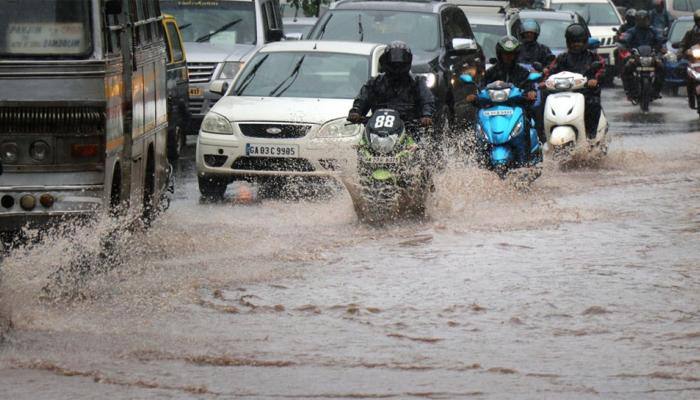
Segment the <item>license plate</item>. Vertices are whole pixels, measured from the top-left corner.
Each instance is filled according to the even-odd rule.
[[[192,97],[202,97],[203,95],[203,89],[198,87],[190,87],[189,90],[189,96]]]
[[[254,157],[279,157],[286,158],[297,157],[299,152],[297,145],[286,145],[264,144],[246,144],[246,155]]]
[[[640,67],[642,66],[638,67],[638,70],[641,71],[655,71],[655,67]]]
[[[513,110],[492,110],[490,111],[484,111],[483,114],[485,116],[508,116],[513,114]]]
[[[384,156],[377,156],[372,158],[369,163],[378,164],[394,164],[398,163],[398,159],[396,157]]]

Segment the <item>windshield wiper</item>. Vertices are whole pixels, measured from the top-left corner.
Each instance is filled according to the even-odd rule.
[[[236,95],[242,95],[244,91],[250,84],[257,71],[262,64],[269,56],[269,53],[259,60],[252,68],[250,72],[239,85],[236,91]]]
[[[183,30],[187,28],[193,24],[191,23],[187,23],[179,26],[178,27],[179,30]]]
[[[321,39],[325,33],[326,28],[329,22],[333,16],[335,14],[330,14],[328,18],[324,23],[321,28],[319,32],[318,39]]]
[[[239,18],[224,25],[210,33],[203,36],[199,38],[195,39],[195,41],[200,43],[203,42],[208,41],[211,37],[228,29],[233,26],[242,21],[243,20]]]
[[[291,79],[291,80],[287,86],[283,88],[280,92],[275,95],[275,97],[278,97],[291,87],[294,82],[298,76],[299,71],[302,64],[306,56],[307,55],[303,55],[298,61],[290,75],[286,78],[276,87],[270,92],[268,96],[273,96],[287,81]]]
[[[359,36],[359,41],[363,43],[364,33],[363,27],[361,19],[361,14],[358,14],[358,27],[359,31],[358,31],[360,38]]]

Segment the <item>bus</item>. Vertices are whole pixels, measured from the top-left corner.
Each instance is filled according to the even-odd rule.
[[[171,167],[167,159],[167,116],[166,54],[158,0],[0,0],[0,104],[0,160],[2,167],[0,178],[0,232],[14,231],[28,225],[39,226],[73,217],[93,217],[102,213],[122,211],[126,215],[148,219],[155,215],[171,186]]]

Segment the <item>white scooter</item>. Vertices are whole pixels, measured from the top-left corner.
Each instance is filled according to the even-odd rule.
[[[597,150],[604,155],[607,151],[608,137],[608,122],[602,109],[595,138],[589,140],[586,135],[585,120],[585,96],[579,91],[586,86],[587,78],[581,74],[564,71],[551,76],[544,82],[549,94],[545,102],[544,121],[544,127],[548,143],[545,147],[545,153],[554,153],[554,155],[570,154],[574,152],[589,152]]]

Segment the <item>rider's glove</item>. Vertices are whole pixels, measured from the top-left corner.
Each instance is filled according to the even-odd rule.
[[[532,101],[536,100],[537,96],[537,93],[534,91],[530,91],[526,93],[526,98],[531,101]]]
[[[347,118],[348,121],[354,123],[361,123],[362,121],[362,117],[359,113],[355,112],[350,112]]]
[[[475,94],[470,94],[466,97],[466,101],[470,103],[474,103],[476,101],[477,97]]]
[[[420,121],[421,126],[426,127],[428,127],[432,125],[432,118],[427,116],[425,116],[421,118]]]
[[[596,79],[592,79],[588,81],[587,84],[589,88],[596,88],[594,87],[598,86],[598,81]]]

